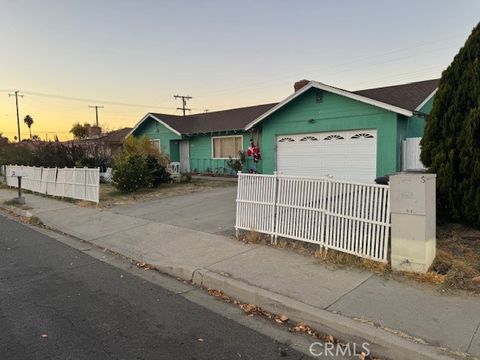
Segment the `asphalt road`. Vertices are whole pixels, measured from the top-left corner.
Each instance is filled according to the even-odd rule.
[[[179,295],[119,268],[110,265],[14,221],[0,215],[0,359],[7,359],[193,359],[299,359],[305,356],[273,339],[196,304]]]

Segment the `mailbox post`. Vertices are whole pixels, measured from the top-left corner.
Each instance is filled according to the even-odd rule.
[[[400,173],[390,177],[391,225],[391,263],[394,270],[423,273],[427,272],[436,255],[436,175],[423,173]]]
[[[21,187],[22,181],[22,177],[25,177],[25,174],[20,170],[13,170],[10,176],[13,177],[17,177],[18,191],[18,197],[17,197],[13,199],[16,203],[21,204],[25,204],[25,199],[22,195]]]

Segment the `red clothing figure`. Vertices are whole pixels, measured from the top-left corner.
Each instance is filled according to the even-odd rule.
[[[261,156],[259,147],[257,147],[254,143],[253,139],[250,139],[250,146],[247,151],[247,156],[252,157],[254,162],[259,162],[257,161],[261,160]]]

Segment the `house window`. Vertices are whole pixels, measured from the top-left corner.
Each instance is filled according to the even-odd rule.
[[[150,142],[152,144],[160,151],[161,151],[160,139],[151,139]]]
[[[225,136],[221,137],[212,137],[212,159],[227,159],[231,157],[234,158],[238,157],[238,153],[243,150],[243,136]]]

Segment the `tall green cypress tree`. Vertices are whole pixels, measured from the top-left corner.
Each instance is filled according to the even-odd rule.
[[[450,65],[442,74],[437,94],[434,99],[431,113],[427,118],[424,137],[421,142],[422,148],[421,159],[431,172],[437,173],[437,206],[439,217],[444,220],[465,222],[480,227],[480,22],[473,30],[471,34]]]

